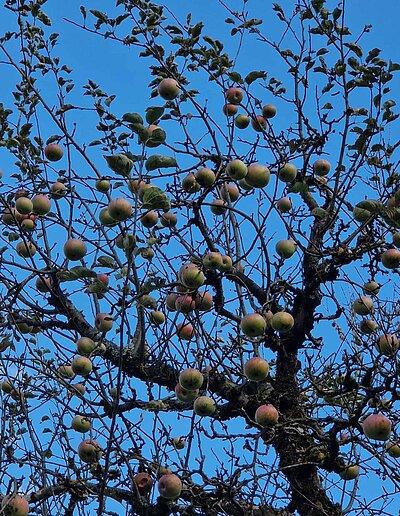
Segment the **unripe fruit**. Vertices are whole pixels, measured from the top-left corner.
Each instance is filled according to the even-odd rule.
[[[374,296],[378,295],[380,290],[380,286],[377,282],[373,281],[371,281],[365,284],[364,283],[363,289],[366,294],[369,294]]]
[[[108,212],[111,217],[115,220],[120,221],[124,221],[128,219],[132,214],[132,205],[127,199],[123,198],[117,198],[112,200],[111,200],[108,206]]]
[[[227,255],[222,255],[222,263],[219,268],[220,271],[223,272],[228,273],[232,271],[233,269],[233,263],[231,257]]]
[[[246,362],[244,366],[244,372],[247,378],[251,381],[259,382],[263,380],[267,377],[269,370],[269,365],[267,361],[260,357],[253,357]]]
[[[222,265],[222,257],[221,253],[217,252],[211,252],[206,254],[203,258],[203,264],[206,269],[215,271],[216,270]]]
[[[67,365],[61,365],[57,370],[58,375],[63,378],[66,379],[72,379],[75,377],[75,373],[73,371],[71,366]]]
[[[0,513],[5,516],[28,516],[29,512],[29,505],[27,499],[23,496],[17,494],[13,494],[4,497],[1,502]]]
[[[36,252],[36,248],[34,244],[30,242],[26,242],[22,241],[17,243],[16,247],[16,251],[18,255],[24,258],[28,258],[34,256]]]
[[[146,184],[145,181],[138,179],[132,179],[134,180],[129,180],[127,186],[130,192],[137,195],[142,188],[146,188]]]
[[[185,295],[181,295],[176,298],[175,306],[177,311],[184,313],[188,313],[194,310],[195,308],[195,301],[190,294],[183,294]]]
[[[237,105],[241,103],[243,99],[243,93],[241,89],[236,87],[230,87],[225,93],[225,97],[228,103]]]
[[[104,179],[100,179],[96,180],[95,185],[96,190],[100,192],[105,193],[109,191],[110,187],[110,182],[106,179],[102,178]]]
[[[381,254],[381,262],[384,267],[388,269],[394,269],[399,267],[400,265],[400,251],[396,249],[390,249]]]
[[[102,455],[102,450],[99,444],[95,440],[91,439],[83,440],[78,447],[78,455],[81,460],[86,463],[91,464],[98,462]]]
[[[372,299],[366,296],[361,296],[360,298],[356,299],[353,303],[352,307],[354,312],[359,315],[367,315],[373,313],[374,309],[374,305]]]
[[[240,194],[239,190],[237,186],[233,184],[224,184],[224,185],[220,187],[219,192],[222,199],[226,201],[231,200],[229,201],[234,202],[239,198]]]
[[[165,320],[165,316],[163,312],[155,310],[154,310],[150,313],[150,317],[151,321],[152,322],[158,326],[164,324]]]
[[[292,182],[296,177],[297,175],[297,170],[296,166],[290,163],[286,163],[284,166],[279,169],[278,174],[278,178],[282,181],[288,183]]]
[[[185,389],[192,391],[200,389],[203,384],[204,379],[202,374],[199,370],[192,368],[188,368],[180,373],[179,378],[179,384]]]
[[[45,215],[50,212],[51,208],[51,202],[50,200],[46,195],[42,194],[38,194],[32,198],[33,210],[36,214],[41,215]]]
[[[251,119],[251,124],[253,129],[257,132],[263,132],[265,129],[266,131],[267,123],[265,119],[264,119],[262,115],[256,115],[256,117]]]
[[[229,117],[234,116],[237,114],[238,110],[238,106],[234,104],[224,104],[222,109],[224,114]]]
[[[276,331],[280,333],[287,333],[293,328],[294,324],[294,319],[291,314],[287,312],[282,311],[274,314],[271,320],[271,327]]]
[[[117,224],[117,221],[114,220],[109,213],[108,208],[104,208],[100,210],[99,215],[99,220],[102,225],[107,226],[113,226]]]
[[[266,104],[262,109],[262,113],[263,117],[267,119],[272,118],[276,115],[277,111],[276,107],[272,104]]]
[[[331,167],[330,162],[325,159],[318,159],[313,165],[313,169],[315,174],[319,176],[325,176],[329,174]]]
[[[112,330],[111,329],[113,325],[113,320],[111,316],[109,314],[105,313],[98,313],[95,319],[95,323],[96,329],[100,332],[106,332],[110,330]]]
[[[216,410],[216,405],[215,401],[211,398],[207,396],[199,396],[195,401],[193,406],[195,414],[202,417],[212,415]]]
[[[97,344],[91,339],[87,337],[82,337],[77,340],[76,344],[77,348],[77,352],[83,355],[88,355],[92,353],[96,348]]]
[[[190,289],[196,289],[203,285],[205,281],[205,277],[203,273],[198,266],[192,263],[189,263],[182,266],[179,271],[178,276],[181,283],[186,287]]]
[[[146,147],[153,148],[157,147],[163,143],[162,139],[155,138],[155,135],[153,135],[154,132],[158,130],[162,130],[161,127],[160,127],[156,125],[152,124],[147,127],[147,136],[148,136],[144,143]]]
[[[55,162],[60,160],[63,156],[63,150],[61,146],[57,144],[52,143],[47,145],[46,144],[44,151],[45,157],[50,161]]]
[[[62,183],[58,181],[54,183],[53,183],[50,188],[50,195],[52,198],[57,200],[62,198],[66,195],[67,191],[67,187]]]
[[[169,294],[168,294],[165,300],[166,306],[168,310],[174,312],[176,311],[176,307],[175,305],[178,294],[176,293],[171,293]]]
[[[365,209],[357,207],[353,207],[353,216],[354,220],[358,222],[363,223],[369,220],[371,216],[371,212]]]
[[[278,210],[282,213],[288,213],[292,208],[292,203],[290,199],[291,198],[283,197],[277,201],[277,206]]]
[[[275,425],[277,423],[279,416],[277,409],[273,405],[269,404],[264,404],[257,408],[255,415],[255,419],[256,423],[263,427]]]
[[[182,437],[174,437],[172,441],[173,446],[178,450],[184,449],[185,447],[185,439]]]
[[[85,386],[83,384],[79,383],[73,385],[71,385],[71,387],[76,393],[74,394],[79,393],[80,395],[84,395],[86,390]]]
[[[195,193],[199,191],[201,187],[199,183],[198,183],[194,174],[193,173],[189,173],[182,181],[182,188],[185,192],[190,193]]]
[[[371,414],[363,421],[362,425],[363,431],[366,437],[377,440],[383,441],[387,440],[391,432],[391,423],[388,418],[381,414]]]
[[[386,443],[385,447],[389,455],[394,458],[400,458],[400,445],[395,442],[391,441],[387,443]]]
[[[359,326],[360,330],[363,334],[371,334],[375,332],[377,328],[377,326],[375,322],[371,319],[364,319],[360,322]]]
[[[204,187],[208,187],[213,185],[216,179],[215,174],[212,170],[206,167],[203,167],[198,170],[195,175],[196,180],[200,185]]]
[[[178,84],[176,80],[172,78],[165,78],[160,81],[157,88],[158,94],[165,100],[173,100],[178,97],[180,93],[180,89]]]
[[[347,481],[349,480],[353,480],[359,476],[360,469],[358,465],[346,465],[345,469],[340,472],[339,474],[342,479]]]
[[[175,388],[175,394],[178,400],[184,402],[190,402],[195,400],[198,396],[199,391],[197,390],[189,390],[185,389],[178,383]]]
[[[52,282],[50,278],[46,277],[38,277],[36,280],[35,285],[36,289],[40,292],[45,293],[49,292],[52,288]]]
[[[192,325],[187,323],[181,323],[177,325],[177,335],[183,340],[190,340],[194,337],[195,333],[194,329]]]
[[[178,499],[180,495],[182,490],[182,483],[178,476],[174,474],[170,473],[162,476],[161,477],[158,482],[158,490],[161,497],[169,500],[173,500]]]
[[[248,167],[248,172],[245,178],[246,183],[254,187],[259,188],[263,188],[267,186],[270,180],[270,172],[268,168],[260,164],[254,163]]]
[[[397,351],[399,347],[399,343],[398,338],[394,335],[388,333],[380,336],[378,340],[376,341],[375,346],[378,352],[384,355],[389,356],[393,354]]]
[[[2,215],[2,219],[3,223],[9,226],[14,226],[18,224],[22,219],[22,218],[21,214],[17,211],[15,207],[6,207]]]
[[[286,239],[287,240],[282,240],[278,241],[275,248],[277,253],[281,258],[286,259],[290,258],[295,252],[297,248],[297,244],[296,242],[292,240]]]
[[[29,216],[25,215],[22,217],[27,217],[29,218],[24,218],[21,222],[21,228],[25,231],[30,232],[34,231],[35,227],[36,227],[35,220],[29,217],[35,217],[35,215],[31,215]]]
[[[63,251],[66,258],[72,261],[78,261],[82,259],[86,255],[87,251],[87,247],[85,243],[81,240],[76,238],[71,238],[64,244]]]
[[[394,245],[398,248],[400,248],[400,232],[397,232],[392,235],[392,241]]]
[[[88,432],[91,428],[91,420],[84,416],[77,416],[72,419],[71,426],[75,431],[82,433]]]
[[[195,308],[200,311],[206,311],[211,309],[213,305],[213,298],[211,294],[207,291],[200,291],[196,294],[195,299]]]
[[[212,213],[217,216],[221,216],[222,215],[226,212],[225,203],[222,199],[215,199],[212,203],[210,208]]]
[[[236,159],[229,162],[226,167],[226,172],[231,178],[235,180],[239,180],[243,178],[247,175],[248,171],[247,166],[241,160],[237,159]]]
[[[18,212],[22,214],[28,214],[32,212],[33,208],[33,204],[31,200],[29,198],[25,197],[19,197],[16,201],[15,206]]]
[[[235,122],[235,126],[239,129],[244,129],[248,127],[250,123],[250,119],[247,115],[241,114],[239,114],[235,119],[234,124]]]
[[[12,384],[8,381],[3,381],[1,385],[1,388],[2,392],[7,393],[5,394],[10,394],[13,388],[12,389]]]
[[[92,370],[93,366],[91,361],[89,358],[82,356],[78,356],[73,359],[71,366],[74,373],[81,376],[87,376]]]
[[[133,481],[137,488],[140,494],[144,494],[150,491],[152,487],[154,482],[151,476],[146,472],[139,472],[134,476]]]
[[[256,313],[251,313],[253,314],[248,314],[242,318],[240,325],[243,332],[246,336],[251,337],[256,337],[261,336],[264,332],[266,328],[266,322],[264,318],[260,314]]]
[[[171,212],[165,212],[167,213],[163,213],[160,217],[160,221],[163,227],[175,227],[177,223],[177,215]]]
[[[155,211],[147,211],[149,212],[143,214],[140,219],[141,224],[145,227],[148,228],[154,227],[157,224],[158,220],[158,213]]]

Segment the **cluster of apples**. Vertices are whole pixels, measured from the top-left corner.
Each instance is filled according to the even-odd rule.
[[[276,331],[282,334],[289,332],[294,327],[294,318],[289,312],[283,311],[279,311],[274,314],[270,311],[267,311],[264,316],[259,313],[250,313],[243,317],[240,324],[242,332],[247,336],[253,338],[258,337],[263,335],[265,331],[271,327]]]
[[[211,397],[203,395],[199,397],[199,389],[202,387],[204,380],[203,374],[198,370],[194,368],[187,368],[179,374],[179,382],[175,388],[175,392],[177,399],[183,402],[190,402],[194,401],[193,408],[196,415],[201,416],[211,416],[216,410],[216,403]]]

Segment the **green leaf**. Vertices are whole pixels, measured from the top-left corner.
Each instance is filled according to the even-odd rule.
[[[363,52],[361,46],[355,43],[345,43],[344,45],[351,50],[360,58],[363,56]]]
[[[122,117],[122,120],[133,124],[143,124],[143,118],[137,113],[127,112],[129,113],[125,113]]]
[[[266,79],[267,73],[263,71],[251,71],[245,78],[245,82],[250,85],[252,83],[258,79]]]
[[[104,13],[100,11],[93,9],[91,9],[90,12],[97,18],[104,23],[107,23],[108,19],[107,15]]]
[[[133,161],[124,154],[120,153],[121,154],[116,154],[108,156],[104,156],[110,169],[117,173],[117,174],[125,176],[129,176],[129,174],[133,166]]]
[[[70,269],[71,270],[60,271],[57,275],[60,282],[74,281],[79,279],[88,278],[94,278],[98,275],[92,270],[82,266],[77,266]]]
[[[150,171],[155,170],[159,168],[166,168],[175,167],[178,165],[175,159],[176,158],[159,155],[154,155],[149,157],[146,161],[145,166],[147,171]]]
[[[115,262],[111,257],[105,256],[100,256],[97,261],[99,266],[103,267],[112,268],[117,268],[117,264]]]
[[[155,106],[151,106],[146,109],[146,120],[149,124],[153,124],[156,121],[163,115],[164,111],[164,107]]]
[[[170,200],[166,194],[160,188],[156,187],[151,187],[146,189],[142,199],[143,202],[142,207],[147,210],[162,210],[166,212],[170,210],[171,206]]]

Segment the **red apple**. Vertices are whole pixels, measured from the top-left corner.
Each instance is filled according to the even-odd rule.
[[[362,423],[363,432],[367,438],[383,441],[387,440],[391,432],[391,423],[389,419],[385,416],[381,414],[370,414]]]
[[[241,103],[243,99],[243,92],[240,88],[234,87],[230,87],[225,93],[225,97],[228,103],[237,105]]]
[[[150,491],[152,487],[154,482],[151,476],[146,472],[139,472],[134,476],[133,481],[138,490],[141,495],[145,494]]]
[[[168,500],[173,500],[178,499],[180,495],[182,490],[182,483],[178,476],[174,474],[170,473],[164,475],[159,479],[158,484],[158,489],[160,496]]]
[[[50,161],[55,162],[60,160],[63,156],[63,150],[61,146],[57,144],[51,143],[47,145],[46,146],[44,150],[45,157]]]
[[[81,240],[76,238],[71,238],[64,244],[63,251],[66,258],[72,261],[78,261],[82,259],[86,255],[87,251],[87,247],[85,243]]]
[[[269,365],[267,361],[260,357],[253,357],[246,362],[244,366],[244,371],[247,378],[251,381],[259,382],[263,380],[267,377],[269,370]]]
[[[86,463],[91,464],[98,462],[102,455],[102,450],[99,444],[95,440],[91,439],[88,439],[81,442],[78,447],[78,455],[81,460]]]
[[[277,409],[271,404],[264,404],[257,408],[255,415],[255,419],[256,423],[263,427],[275,425],[277,423],[279,416]]]
[[[29,512],[29,505],[27,499],[23,496],[17,494],[13,494],[4,497],[1,502],[1,507],[0,513],[6,516],[28,516]]]

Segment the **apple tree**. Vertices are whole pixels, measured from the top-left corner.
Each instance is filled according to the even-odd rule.
[[[400,486],[399,400],[400,396],[398,351],[400,242],[399,132],[394,87],[400,66],[371,45],[370,24],[358,31],[347,25],[346,4],[320,0],[294,0],[278,3],[212,0],[213,16],[220,16],[221,33],[208,29],[209,15],[197,20],[186,5],[145,0],[76,3],[51,0],[6,0],[0,14],[8,23],[0,38],[1,67],[4,87],[0,107],[1,216],[0,227],[0,372],[1,394],[0,460],[0,514],[195,515],[319,516],[394,514]],[[63,51],[66,33],[104,56],[104,63],[90,79],[74,72]],[[106,90],[110,67],[123,88],[124,65],[110,65],[119,56],[131,63],[140,79],[129,94]],[[249,67],[255,55],[259,68]]]

